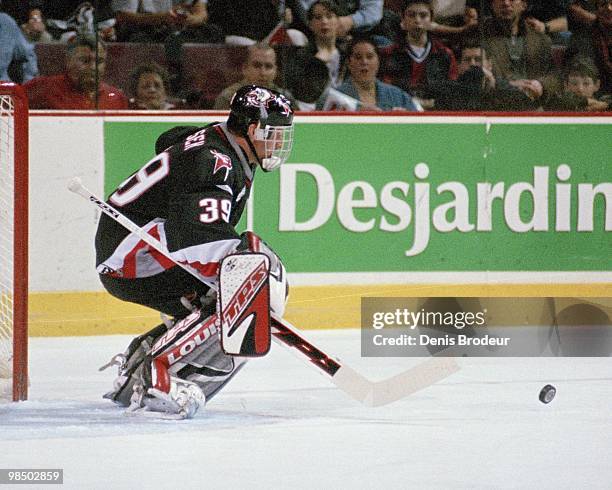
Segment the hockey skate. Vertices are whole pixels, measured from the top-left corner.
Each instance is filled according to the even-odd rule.
[[[152,388],[145,389],[141,383],[136,383],[133,388],[133,392],[130,405],[126,411],[126,415],[140,415],[149,417],[176,420],[189,419],[195,415],[200,407],[204,407],[206,400],[204,394],[198,385],[192,382],[173,377],[171,377],[170,391],[168,393]]]
[[[140,379],[144,360],[153,342],[168,329],[168,324],[165,323],[156,327],[145,334],[135,338],[130,344],[125,352],[117,354],[106,364],[98,369],[101,371],[113,366],[118,366],[118,375],[113,382],[113,390],[103,395],[103,398],[108,399],[121,406],[126,407],[130,405],[134,385]]]
[[[157,339],[173,327],[176,321],[162,313],[161,318],[163,322],[146,333],[133,339],[124,353],[117,354],[106,364],[98,369],[102,371],[113,366],[118,366],[118,374],[113,383],[113,390],[105,394],[103,398],[108,399],[121,406],[129,406],[135,383],[142,377],[143,363],[151,348]],[[199,308],[215,309],[216,294],[214,291],[198,298],[193,295],[180,297],[181,302],[186,309],[193,312]]]

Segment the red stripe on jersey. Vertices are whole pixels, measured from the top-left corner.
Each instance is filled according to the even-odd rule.
[[[202,275],[206,277],[213,277],[217,275],[219,267],[219,262],[209,262],[205,264],[198,262],[180,262],[187,265],[196,270]]]
[[[152,257],[166,270],[170,269],[176,266],[175,262],[165,256],[160,252],[155,249],[150,248],[149,251]],[[154,226],[149,232],[150,236],[151,235],[159,241],[160,240],[160,236],[159,232],[158,225]]]
[[[138,253],[145,249],[164,271],[175,267],[177,263],[152,247],[142,240],[139,240],[133,248],[124,256],[121,274],[114,276],[130,279],[138,278]],[[205,277],[216,277],[219,269],[219,261],[200,262],[197,259],[193,261],[181,260],[180,264],[188,266],[195,270],[201,275]],[[162,224],[157,224],[147,231],[151,236],[160,241],[160,231],[159,226]]]
[[[148,244],[141,239],[131,251],[125,256],[122,277],[127,278],[137,278],[137,254],[140,250],[147,249],[151,255],[160,265],[165,270],[166,270],[176,266],[175,262],[166,257],[158,251],[148,246]],[[158,240],[160,240],[160,235],[158,227],[160,225],[156,225],[147,232],[149,234]]]
[[[166,257],[158,251],[154,249],[149,249],[150,253],[155,260],[166,270],[170,269],[176,266],[175,262]]]
[[[122,271],[122,277],[127,278],[136,278],[136,256],[137,252],[147,246],[146,242],[140,240],[132,250],[125,256]]]

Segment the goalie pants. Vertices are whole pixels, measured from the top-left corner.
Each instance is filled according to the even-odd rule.
[[[190,313],[181,302],[181,296],[198,298],[210,291],[206,285],[179,267],[174,267],[161,273],[149,277],[133,279],[116,278],[105,274],[100,274],[100,280],[108,292],[119,299],[149,307],[178,319],[185,317]],[[214,312],[214,305],[210,305],[210,311],[204,312],[209,314]]]

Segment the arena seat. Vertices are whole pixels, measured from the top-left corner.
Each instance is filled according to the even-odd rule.
[[[182,86],[185,91],[200,92],[203,106],[211,107],[215,99],[224,88],[242,79],[241,68],[247,54],[247,48],[243,46],[231,46],[220,44],[205,44],[187,43],[182,46],[181,57]]]

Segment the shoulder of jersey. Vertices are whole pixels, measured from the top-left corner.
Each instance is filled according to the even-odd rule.
[[[214,126],[209,126],[188,136],[181,144],[181,153],[194,153],[194,156],[200,165],[206,166],[206,170],[200,169],[212,176],[215,181],[225,182],[237,163],[233,149],[229,146],[222,135],[218,133]]]

